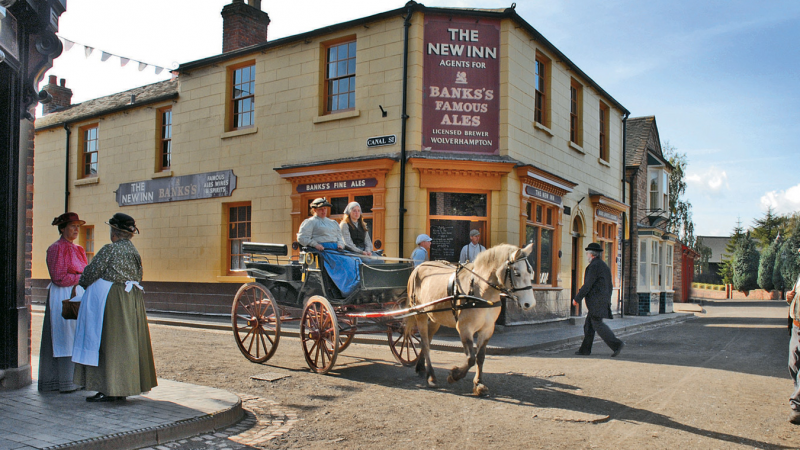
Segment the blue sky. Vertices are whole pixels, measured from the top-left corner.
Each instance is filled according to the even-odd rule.
[[[692,203],[697,235],[729,235],[739,218],[745,227],[764,214],[769,204],[780,213],[800,212],[800,160],[796,146],[800,135],[800,49],[800,1],[656,1],[622,0],[591,1],[518,0],[515,10],[635,116],[655,115],[661,138],[689,157],[687,199]],[[48,73],[66,79],[75,103],[165,79],[169,73],[155,74],[152,66],[139,71],[137,61],[167,67],[221,53],[221,8],[231,0],[139,0],[135,3],[100,0],[70,0],[60,23],[60,36],[78,43],[61,56]],[[270,40],[404,6],[404,1],[366,0],[304,0],[297,2],[262,1],[262,9],[270,14]],[[509,8],[511,1],[440,0],[423,3],[429,6],[495,8]],[[100,50],[135,60],[123,67],[115,56],[101,63]],[[96,49],[87,59],[82,44]]]

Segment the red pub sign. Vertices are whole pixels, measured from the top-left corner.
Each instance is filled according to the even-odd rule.
[[[423,126],[422,150],[499,154],[500,20],[467,17],[426,15],[424,33]]]

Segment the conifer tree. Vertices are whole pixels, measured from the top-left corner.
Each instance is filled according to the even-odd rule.
[[[739,241],[745,237],[741,224],[741,220],[737,218],[737,223],[722,255],[722,262],[718,273],[722,279],[724,284],[733,284],[733,256]]]
[[[794,285],[800,272],[800,255],[797,250],[800,248],[800,221],[796,221],[794,227],[791,231],[791,235],[782,246],[781,257],[781,273],[785,288],[789,291]]]
[[[754,241],[750,237],[749,231],[743,238],[738,240],[732,260],[733,282],[734,289],[741,291],[747,291],[757,289],[758,285],[759,253]]]
[[[776,215],[771,205],[762,218],[754,220],[752,235],[759,243],[762,249],[765,249],[773,243],[778,234],[785,234],[785,230],[787,221],[787,217]]]
[[[779,234],[764,250],[761,254],[758,271],[758,284],[763,290],[771,291],[776,288],[773,279],[773,273],[775,265],[776,255],[779,250],[782,243],[782,240]]]

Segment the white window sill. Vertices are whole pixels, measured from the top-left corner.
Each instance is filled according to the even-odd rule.
[[[154,173],[151,175],[151,179],[165,178],[172,177],[174,173],[170,170],[167,170],[163,171]]]
[[[606,161],[601,158],[598,158],[598,163],[600,163],[602,165],[610,168],[611,167],[610,163]]]
[[[90,177],[92,178],[88,178],[77,180],[75,182],[75,187],[90,185],[97,184],[99,183],[99,177]]]
[[[217,281],[223,283],[246,283],[255,281],[255,279],[246,275],[237,276],[235,275],[228,276],[217,276]],[[241,273],[246,274],[246,271]]]
[[[543,132],[547,134],[551,137],[553,137],[553,133],[551,129],[543,125],[538,122],[533,122],[534,128]]]
[[[339,120],[347,119],[361,116],[360,115],[360,110],[353,110],[337,113],[333,113],[315,117],[313,120],[313,123],[324,123]]]
[[[225,139],[257,133],[258,131],[258,127],[251,127],[230,131],[223,133],[220,137],[221,139]]]
[[[575,151],[583,155],[585,155],[585,153],[582,147],[578,145],[571,141],[568,141],[569,147]]]

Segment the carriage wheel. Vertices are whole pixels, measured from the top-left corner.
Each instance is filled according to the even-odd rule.
[[[236,294],[233,302],[231,315],[233,332],[237,345],[244,356],[252,362],[263,363],[273,356],[278,346],[280,335],[280,313],[272,295],[262,284],[256,282],[243,285]]]
[[[339,330],[336,315],[328,300],[320,296],[313,296],[308,300],[301,317],[300,334],[305,358],[310,369],[321,374],[327,373],[334,365],[339,349]]]
[[[407,336],[405,334],[405,324],[401,322],[397,322],[389,325],[387,329],[390,350],[397,361],[406,366],[414,366],[420,357],[421,339],[416,324],[412,333]]]
[[[342,352],[351,344],[356,333],[356,327],[358,323],[358,319],[356,317],[352,318],[345,318],[341,319],[341,322],[347,324],[350,328],[344,331],[340,330],[339,336],[339,340],[338,353]]]

